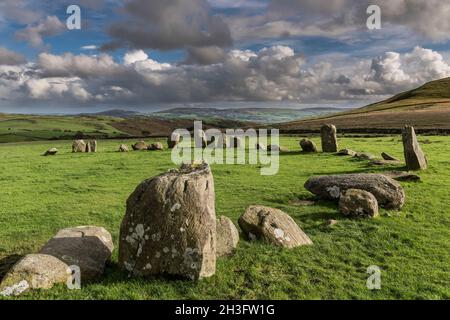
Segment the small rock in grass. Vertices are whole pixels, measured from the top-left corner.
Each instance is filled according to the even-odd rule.
[[[339,204],[339,210],[342,214],[353,217],[373,218],[378,216],[378,202],[374,195],[367,191],[356,189],[349,189],[340,197]]]
[[[164,150],[164,148],[162,144],[163,143],[157,142],[153,144],[151,144],[148,148],[148,150],[153,151],[160,151]]]
[[[11,268],[4,278],[0,285],[0,295],[7,296],[16,296],[31,289],[50,289],[56,284],[66,282],[70,274],[67,264],[63,262],[59,259],[50,255],[44,254],[29,254],[24,257]]]
[[[128,146],[124,144],[121,144],[119,147],[119,152],[128,152],[129,150]]]
[[[251,239],[252,238],[261,239],[267,242],[281,247],[292,248],[303,245],[309,245],[313,244],[310,238],[303,232],[289,215],[278,209],[256,205],[248,207],[244,214],[239,219],[239,225],[247,237]]]
[[[318,150],[316,145],[312,140],[308,139],[304,138],[306,139],[302,139],[299,143],[301,148],[303,152],[317,152]]]
[[[332,219],[330,219],[326,221],[326,225],[329,226],[333,226],[337,224],[338,222],[339,221]]]
[[[239,241],[239,234],[238,230],[232,221],[228,218],[222,215],[217,221],[216,229],[217,233],[217,238],[216,253],[218,257],[225,256],[232,254],[237,246]]]
[[[58,153],[58,149],[56,148],[51,148],[47,150],[44,154],[44,156],[52,156],[57,154]]]
[[[344,149],[340,150],[337,154],[337,155],[344,156],[349,156],[353,157],[356,156],[357,152],[354,151],[350,149]]]
[[[382,152],[382,154],[381,155],[384,160],[391,161],[395,161],[399,162],[401,161],[397,158],[388,154],[389,153]]]
[[[147,150],[149,146],[148,145],[148,144],[143,141],[140,141],[132,145],[133,150],[137,151],[146,150]]]

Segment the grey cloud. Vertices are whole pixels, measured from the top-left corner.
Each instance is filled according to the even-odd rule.
[[[24,29],[20,30],[16,32],[16,37],[17,39],[29,42],[32,46],[38,48],[44,46],[43,37],[54,36],[59,34],[65,31],[65,25],[60,21],[58,17],[54,16],[49,16],[36,24],[31,25]]]
[[[189,64],[195,64],[206,65],[219,63],[225,61],[225,52],[222,48],[215,46],[209,47],[189,47],[187,50],[187,57],[184,63]]]
[[[14,52],[2,47],[0,47],[0,65],[19,65],[25,63],[26,61],[25,57],[18,53]]]
[[[220,17],[212,15],[209,3],[205,0],[173,0],[161,1],[127,0],[123,12],[128,19],[113,24],[107,29],[113,40],[103,46],[104,51],[123,47],[143,49],[148,48],[166,50],[184,48],[189,46],[196,47],[214,46],[225,47],[232,45],[232,40],[228,27]]]

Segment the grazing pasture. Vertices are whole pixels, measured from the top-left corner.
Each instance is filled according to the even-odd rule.
[[[127,197],[142,180],[159,174],[173,167],[169,150],[116,152],[122,142],[129,146],[136,141],[116,140],[99,140],[98,153],[71,154],[71,141],[53,141],[23,142],[0,144],[0,278],[9,264],[20,255],[35,252],[61,228],[83,225],[103,226],[112,233],[116,247],[111,261],[101,282],[83,285],[82,290],[69,290],[61,284],[48,291],[35,291],[24,294],[20,299],[450,299],[450,287],[450,137],[435,136],[427,137],[420,136],[419,141],[429,160],[429,169],[420,173],[421,182],[402,182],[406,195],[406,203],[401,211],[388,211],[381,209],[377,219],[350,219],[339,214],[335,203],[319,200],[313,205],[306,200],[316,200],[302,185],[310,176],[344,173],[379,172],[387,170],[403,170],[402,165],[369,167],[368,161],[322,153],[302,154],[298,142],[301,137],[281,137],[281,145],[288,147],[290,152],[280,154],[280,170],[276,176],[261,176],[259,165],[212,165],[216,196],[216,214],[230,217],[234,223],[249,205],[256,204],[278,208],[289,214],[315,244],[288,250],[257,242],[249,242],[242,236],[234,256],[218,259],[216,275],[198,282],[160,277],[143,279],[130,278],[117,269],[118,235]],[[382,151],[403,160],[401,136],[377,138],[339,138],[340,147],[371,153],[380,157]],[[381,268],[381,290],[369,290],[366,285],[367,268],[373,264]],[[42,157],[43,152],[54,146],[60,151],[56,156]],[[326,226],[327,219],[339,220],[334,226]],[[320,147],[319,138],[313,137],[313,141]],[[149,143],[159,141],[153,138]]]

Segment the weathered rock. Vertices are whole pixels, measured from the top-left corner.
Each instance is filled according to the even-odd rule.
[[[303,232],[289,215],[278,209],[262,206],[249,206],[244,214],[239,219],[239,225],[247,237],[251,239],[258,239],[258,238],[281,247],[292,248],[303,245],[311,245],[312,242],[308,236]]]
[[[407,172],[395,171],[390,171],[388,172],[384,172],[383,174],[393,179],[398,181],[411,182],[416,182],[421,180],[420,176],[419,176],[416,174],[411,173]]]
[[[223,148],[228,148],[230,143],[229,141],[229,137],[224,133],[223,135],[222,133],[222,144]]]
[[[417,140],[414,128],[410,126],[405,126],[402,136],[404,149],[404,155],[406,163],[408,170],[422,170],[427,169],[427,159],[420,146]]]
[[[153,144],[151,144],[148,148],[148,150],[155,151],[160,151],[164,150],[164,148],[162,144],[163,143],[157,142]]]
[[[343,214],[348,216],[359,217],[363,217],[372,218],[378,216],[378,202],[374,195],[368,191],[356,189],[347,189],[341,196],[339,202],[339,211]]]
[[[46,243],[38,253],[50,255],[59,259],[68,265],[75,265],[79,267],[81,272],[81,280],[84,282],[94,280],[101,276],[104,272],[105,264],[110,260],[113,249],[113,244],[111,235],[107,230],[101,227],[87,226],[81,226],[79,227],[69,228],[60,230],[55,236]]]
[[[304,138],[306,139],[302,139],[299,144],[302,149],[303,152],[317,152],[318,150],[316,145],[312,140],[308,139]]]
[[[167,139],[167,143],[169,148],[172,149],[177,145],[180,143],[181,135],[177,133],[172,133],[170,137]]]
[[[374,160],[376,157],[373,155],[369,153],[361,152],[357,152],[354,157],[361,160]]]
[[[178,170],[173,170],[142,182],[130,196],[127,201],[127,210],[120,229],[119,260],[119,266],[133,275],[143,276],[164,274],[175,275],[189,278],[193,280],[211,276],[215,273],[216,263],[216,225],[214,181],[208,164],[203,163],[199,165],[184,165]]]
[[[70,268],[68,271],[68,265],[57,258],[50,255],[42,254],[29,254],[24,257],[16,264],[12,268],[6,275],[0,285],[0,295],[9,296],[15,296],[27,291],[30,289],[51,289],[55,284],[62,283],[66,283],[68,278],[70,275]]]
[[[225,256],[232,254],[237,246],[239,241],[239,234],[238,230],[232,221],[228,217],[222,216],[217,220],[216,229],[217,233],[216,254],[218,257]]]
[[[75,153],[85,152],[86,150],[86,144],[84,140],[75,140],[72,145],[72,152]]]
[[[331,152],[329,153],[337,152],[338,150],[337,131],[335,126],[327,124],[328,125],[323,125],[321,128],[321,136],[322,148],[323,152]]]
[[[133,150],[137,151],[148,150],[149,145],[143,141],[139,141],[141,142],[138,142],[132,145]]]
[[[344,149],[340,150],[337,154],[337,155],[344,156],[349,156],[353,157],[356,156],[357,152],[354,151],[350,149]]]
[[[329,219],[326,221],[326,225],[331,227],[332,226],[336,225],[338,222],[337,220],[333,219]]]
[[[128,152],[129,150],[127,145],[123,144],[122,143],[119,147],[119,152]]]
[[[349,189],[359,189],[367,191],[373,194],[377,200],[380,206],[389,209],[401,209],[405,200],[405,194],[401,185],[396,181],[381,174],[345,174],[341,175],[321,176],[309,178],[305,184],[305,188],[311,192],[325,199],[338,201],[342,193]]]
[[[400,165],[401,163],[400,161],[396,160],[387,160],[375,159],[370,161],[369,165],[374,166],[383,166],[396,165]]]
[[[270,152],[289,152],[289,149],[285,147],[274,144],[270,145],[269,145],[267,149]]]
[[[56,148],[51,148],[47,150],[44,154],[44,156],[52,156],[57,154],[58,153],[58,149]]]
[[[90,140],[89,142],[88,140],[87,146],[89,147],[89,151],[86,152],[89,152],[96,153],[97,151],[97,145],[98,145],[96,140]]]
[[[384,160],[391,161],[395,161],[399,162],[401,161],[397,158],[388,154],[389,153],[382,152],[382,154],[381,155]]]

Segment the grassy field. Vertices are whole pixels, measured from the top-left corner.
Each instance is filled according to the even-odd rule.
[[[0,115],[0,143],[9,142],[18,142],[57,139],[72,137],[78,134],[95,137],[119,137],[127,134],[110,125],[111,121],[118,120],[108,117],[97,117],[93,118],[87,117],[53,116],[10,115]]]
[[[403,183],[407,197],[406,204],[402,211],[381,211],[381,216],[373,220],[351,220],[340,215],[334,203],[320,201],[314,206],[297,206],[289,203],[296,199],[309,199],[313,196],[302,186],[311,175],[362,172],[378,172],[387,168],[369,168],[366,162],[328,154],[301,154],[298,150],[298,138],[286,137],[281,139],[281,144],[289,147],[292,152],[280,155],[280,173],[275,176],[261,176],[258,165],[212,165],[216,194],[216,214],[230,217],[235,223],[249,204],[260,204],[279,208],[290,214],[314,242],[313,246],[284,250],[266,244],[241,240],[236,253],[231,257],[218,259],[216,276],[196,282],[158,278],[132,279],[117,269],[117,247],[114,251],[113,260],[101,282],[86,285],[80,290],[71,291],[60,285],[51,290],[31,292],[20,298],[27,299],[450,299],[450,137],[419,137],[420,141],[430,140],[423,147],[429,158],[430,168],[421,174],[422,183]],[[102,225],[111,232],[117,246],[119,226],[125,211],[125,200],[141,181],[173,167],[170,158],[170,151],[121,153],[115,152],[122,141],[99,141],[99,152],[95,154],[72,154],[70,141],[18,143],[0,144],[0,260],[11,255],[35,252],[61,228],[82,225]],[[340,147],[377,154],[386,151],[402,159],[402,144],[399,136],[381,138],[341,138]],[[370,291],[366,288],[367,268],[370,264],[381,267],[381,290]],[[61,152],[53,158],[40,155],[50,147],[57,147]],[[323,223],[328,219],[337,219],[340,223],[330,228]]]

